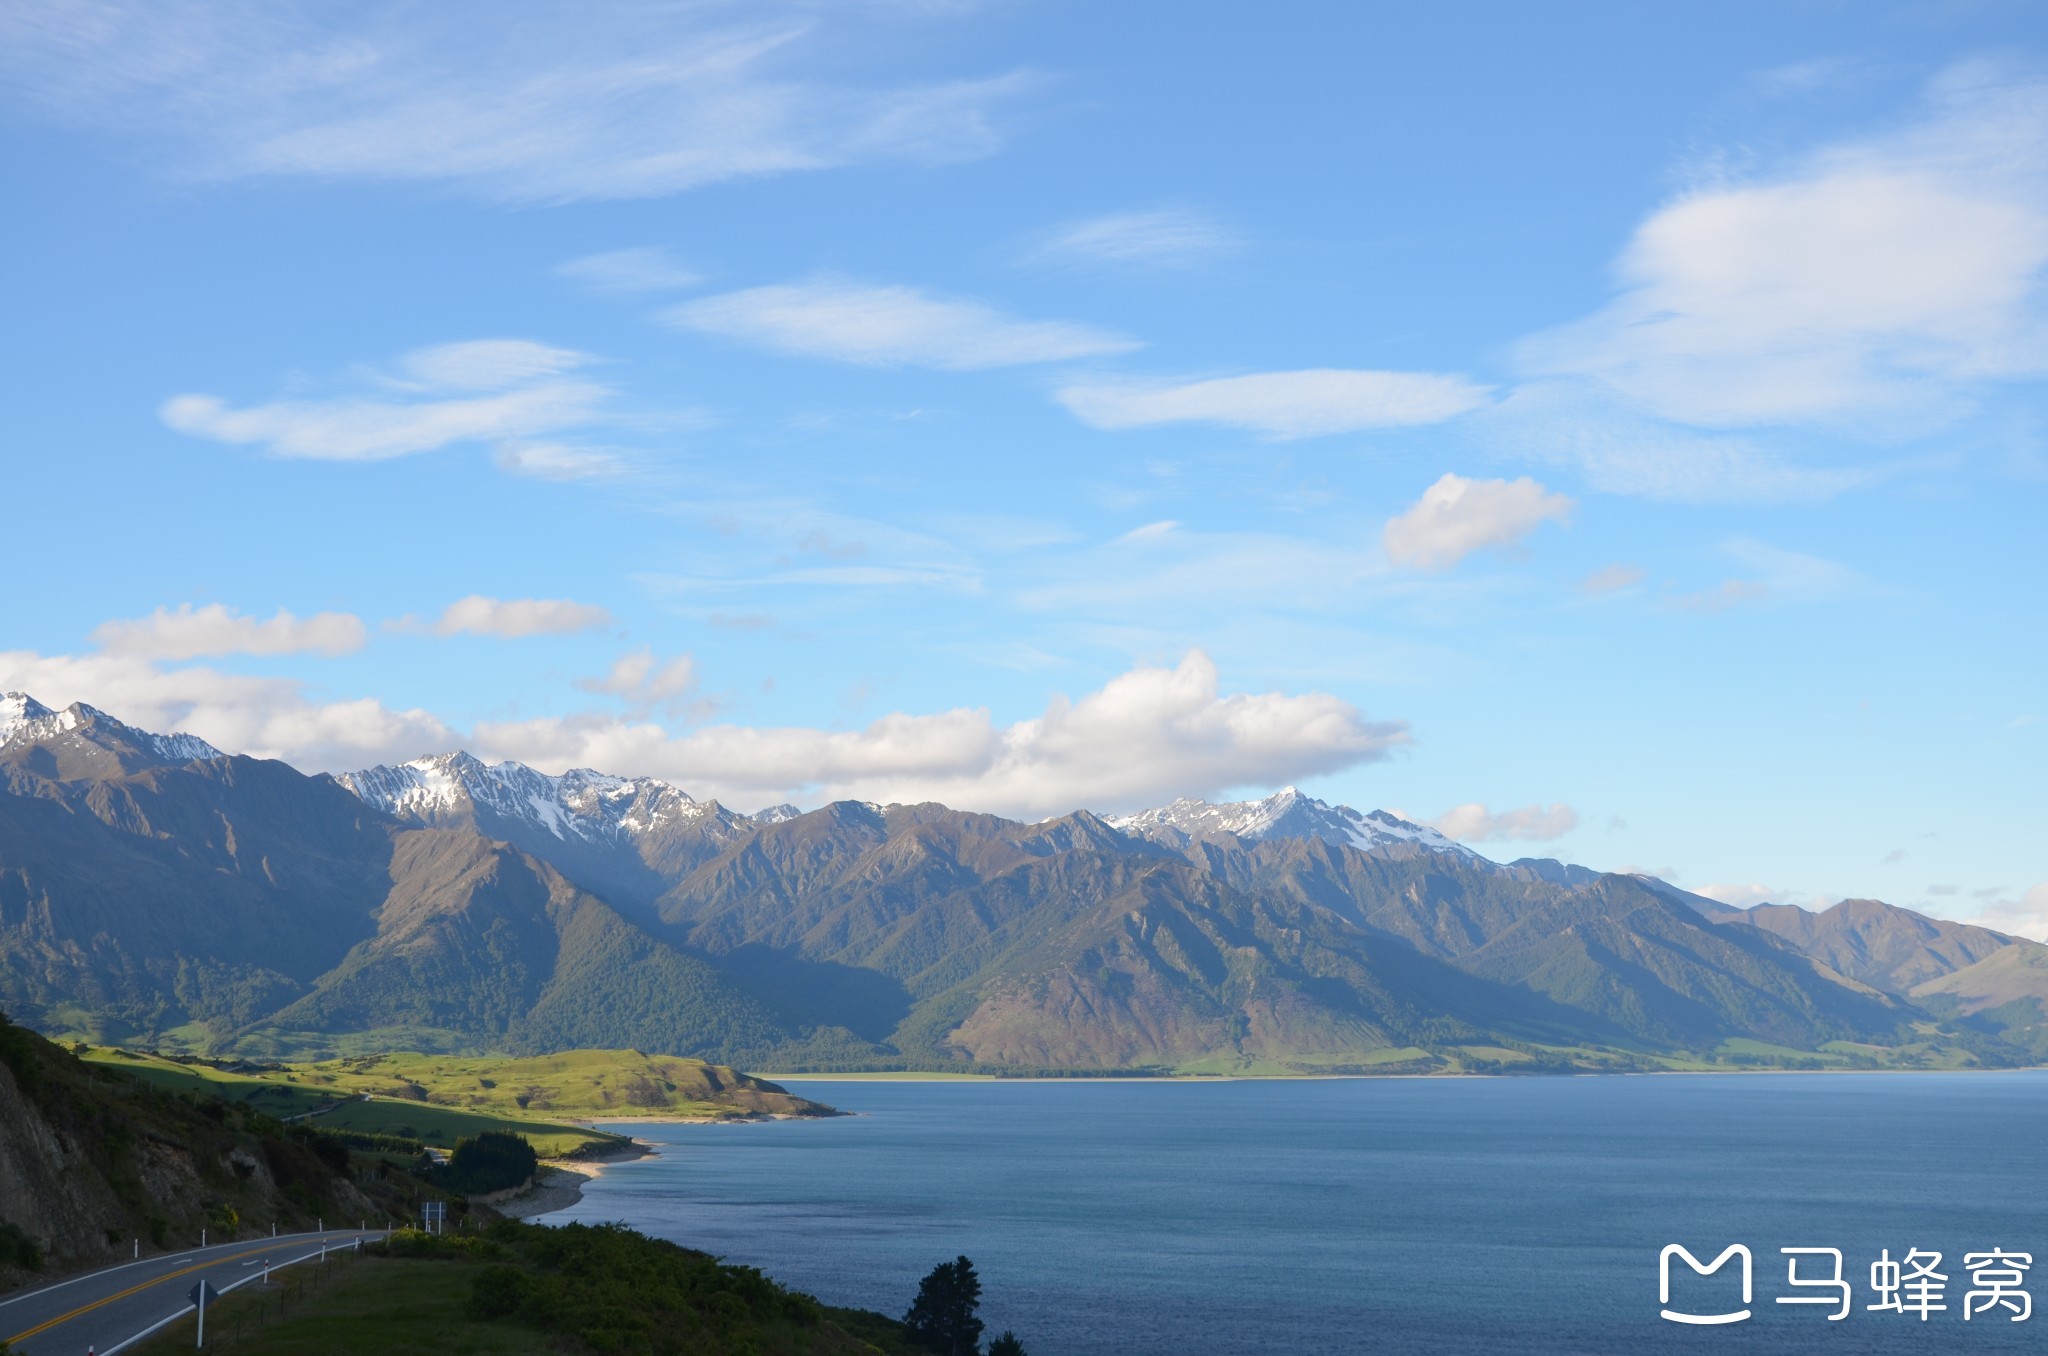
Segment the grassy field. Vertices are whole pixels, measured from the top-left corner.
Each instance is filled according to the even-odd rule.
[[[215,1302],[207,1312],[208,1348],[260,1356],[334,1356],[338,1353],[435,1353],[439,1356],[520,1356],[561,1350],[548,1334],[508,1322],[470,1319],[462,1305],[485,1261],[454,1260],[427,1262],[366,1258],[290,1268],[275,1274],[278,1283],[266,1289],[250,1285]],[[187,1317],[135,1350],[143,1356],[169,1356],[194,1350],[195,1320]]]
[[[405,1097],[517,1117],[537,1112],[559,1117],[626,1116],[641,1118],[723,1119],[746,1115],[746,1108],[729,1100],[746,1075],[698,1060],[646,1054],[631,1050],[581,1050],[526,1058],[396,1053],[289,1066],[301,1086],[346,1092]]]
[[[881,1314],[828,1307],[745,1268],[615,1227],[572,1225],[557,1229],[500,1223],[478,1234],[435,1238],[403,1233],[364,1252],[278,1271],[269,1287],[248,1285],[209,1306],[207,1348],[259,1356],[326,1356],[330,1353],[459,1353],[464,1356],[633,1352],[673,1356],[912,1356],[900,1324]],[[148,1356],[193,1350],[196,1322],[185,1317],[136,1349]]]
[[[534,1057],[390,1053],[297,1064],[208,1063],[110,1047],[90,1047],[85,1059],[122,1068],[167,1088],[211,1093],[249,1104],[280,1118],[310,1117],[319,1128],[399,1135],[442,1146],[486,1130],[507,1130],[527,1136],[544,1156],[562,1156],[587,1146],[617,1142],[618,1136],[571,1123],[586,1118],[716,1120],[798,1109],[751,1077],[701,1061],[625,1050],[586,1050]]]
[[[559,1157],[620,1144],[623,1138],[609,1133],[530,1116],[448,1105],[412,1096],[364,1096],[361,1090],[307,1081],[304,1071],[288,1067],[276,1072],[238,1073],[204,1064],[188,1064],[160,1057],[96,1046],[83,1054],[86,1060],[120,1069],[169,1090],[208,1094],[247,1104],[279,1118],[305,1117],[318,1128],[404,1136],[444,1148],[490,1129],[524,1135],[543,1157]]]

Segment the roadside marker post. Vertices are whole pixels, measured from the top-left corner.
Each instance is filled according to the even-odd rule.
[[[189,1293],[188,1297],[197,1309],[197,1335],[194,1348],[203,1348],[206,1310],[210,1301],[218,1296],[219,1291],[208,1282],[202,1279]]]

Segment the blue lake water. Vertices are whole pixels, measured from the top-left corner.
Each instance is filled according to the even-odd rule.
[[[1034,1356],[1074,1353],[1619,1353],[1643,1351],[2048,1352],[2048,1311],[2014,1323],[2007,1308],[1964,1321],[1965,1253],[2000,1248],[2039,1259],[2024,1289],[2048,1302],[2048,1072],[1982,1074],[1761,1075],[1263,1082],[798,1083],[793,1090],[859,1114],[827,1121],[725,1126],[622,1126],[660,1148],[659,1158],[612,1166],[576,1207],[546,1219],[614,1220],[749,1264],[828,1301],[900,1313],[929,1267],[963,1252],[977,1263],[990,1334],[1014,1327]],[[1658,1252],[1671,1242],[1708,1261],[1732,1242],[1755,1256],[1753,1318],[1723,1327],[1683,1327],[1658,1317]],[[1941,1251],[1947,1309],[1926,1319],[1870,1310],[1869,1268],[1881,1249]],[[1825,1306],[1779,1306],[1777,1296],[1820,1294],[1788,1287],[1781,1247],[1838,1247],[1856,1309],[1836,1323]],[[1709,1314],[1741,1307],[1734,1269],[1699,1279],[1677,1262],[1671,1306]],[[1825,1275],[1829,1261],[1810,1259],[1799,1275]]]

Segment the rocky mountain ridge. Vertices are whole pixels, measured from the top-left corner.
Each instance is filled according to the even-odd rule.
[[[1535,858],[1502,865],[1384,812],[1367,815],[1290,791],[1232,806],[1189,801],[1110,821],[1083,811],[1033,825],[931,805],[837,804],[743,816],[659,782],[580,771],[557,777],[453,754],[333,779],[231,754],[172,761],[170,745],[84,707],[68,725],[23,703],[0,754],[0,1001],[48,1029],[267,1055],[396,1048],[537,1052],[574,1046],[635,1046],[764,1067],[1436,1069],[1508,1063],[1608,1067],[1704,1057],[1746,1040],[1840,1061],[2011,1062],[2004,1017],[2021,1009],[1923,986],[1986,965],[2015,940],[1880,905],[1827,912],[1731,910],[1663,883]],[[1998,972],[2001,994],[2033,972]]]

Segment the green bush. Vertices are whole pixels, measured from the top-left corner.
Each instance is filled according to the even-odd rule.
[[[448,1191],[464,1195],[479,1195],[524,1186],[538,1172],[538,1157],[530,1144],[522,1137],[508,1132],[486,1131],[473,1138],[459,1140],[447,1165],[431,1174],[429,1179]]]
[[[467,1308],[471,1317],[486,1320],[510,1317],[518,1313],[535,1294],[536,1288],[530,1278],[523,1272],[510,1266],[496,1265],[484,1269],[476,1278]]]

